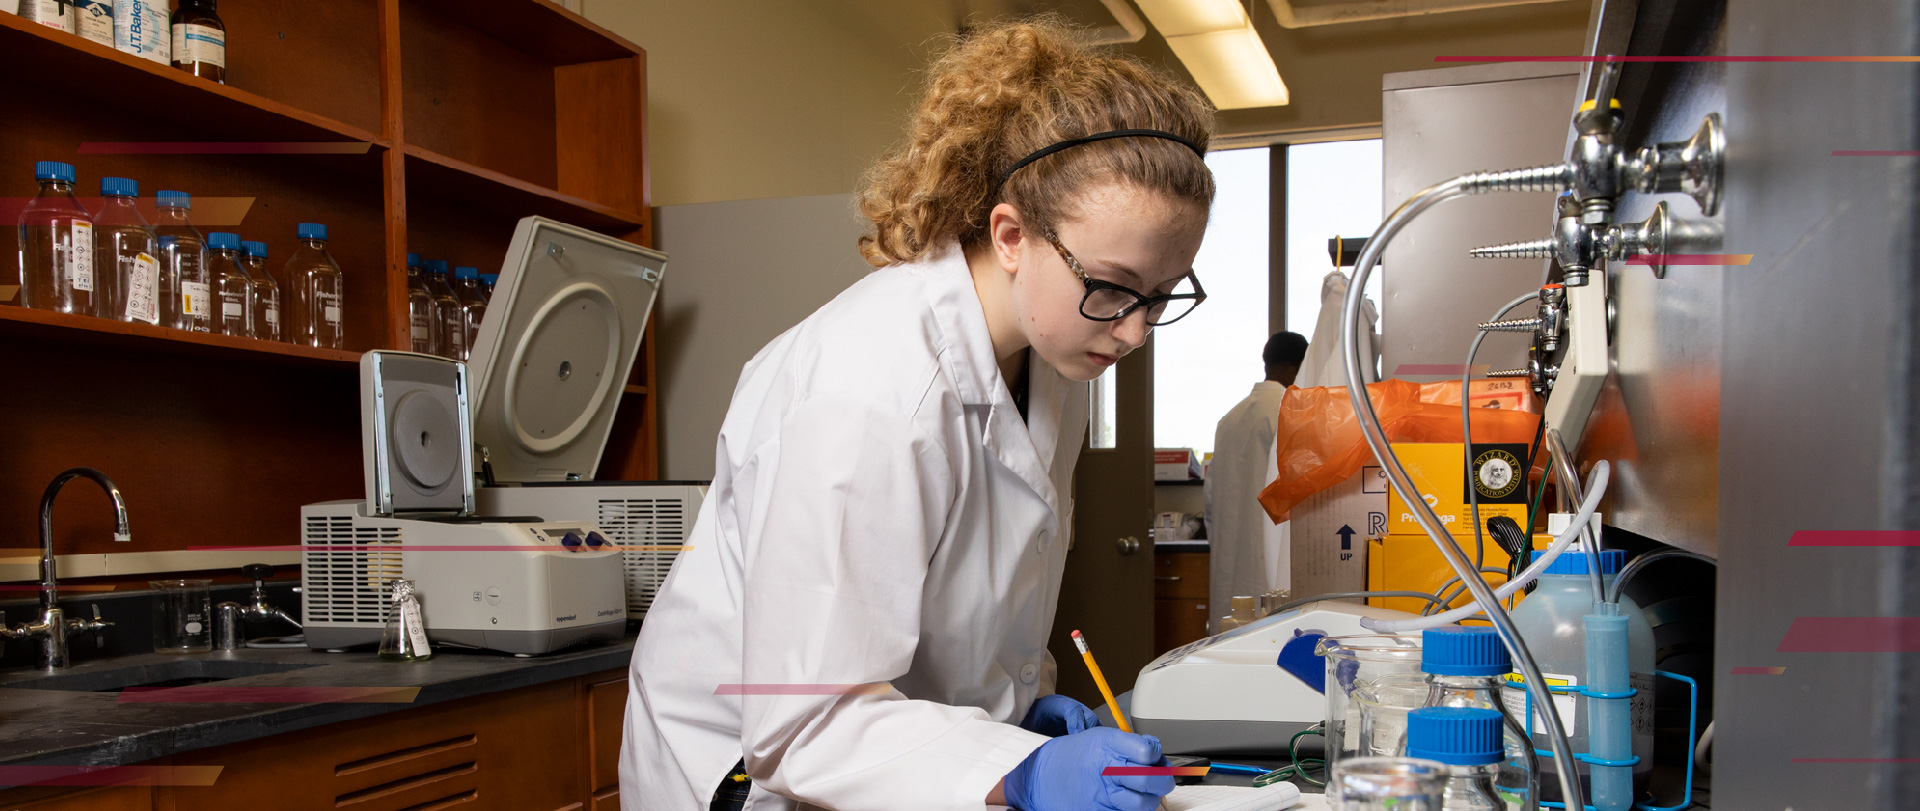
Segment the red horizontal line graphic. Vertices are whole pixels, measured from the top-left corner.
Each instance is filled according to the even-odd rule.
[[[148,786],[212,786],[224,767],[220,766],[113,766],[15,765],[0,767],[0,784],[19,786],[34,785],[77,786],[141,785]]]
[[[1831,153],[1832,156],[1861,157],[1897,157],[1920,156],[1920,151],[1904,150],[1836,150]]]
[[[129,687],[120,693],[117,703],[266,704],[385,703],[413,703],[420,692],[420,687],[338,686],[293,686],[271,685],[233,686],[216,683],[166,688]]]
[[[220,226],[238,229],[242,224],[256,197],[227,197],[193,196],[190,218],[197,227]],[[0,197],[0,221],[18,223],[23,209],[35,198],[27,197]],[[155,200],[149,191],[147,196],[136,199],[135,206],[150,223],[158,218]],[[98,196],[76,196],[76,200],[89,211],[101,211],[106,199]]]
[[[1920,758],[1895,759],[1891,758],[1795,758],[1790,762],[1797,763],[1820,764],[1897,764],[1920,763]]]
[[[1647,254],[1628,258],[1625,263],[1631,265],[1646,265],[1661,264],[1673,266],[1700,265],[1707,266],[1744,266],[1749,264],[1754,256],[1750,254]]]
[[[1867,653],[1895,652],[1900,653],[1920,652],[1920,617],[1800,617],[1795,619],[1776,652]]]
[[[1460,364],[1416,364],[1402,363],[1395,369],[1395,376],[1446,375],[1458,376],[1470,372],[1477,374],[1485,374],[1491,367],[1486,364],[1476,364],[1470,367]]]
[[[1731,675],[1780,675],[1784,673],[1786,669],[1785,667],[1735,667],[1731,669]]]
[[[110,592],[116,590],[117,586],[110,584],[60,584],[56,589],[61,592]],[[38,592],[48,590],[46,586],[38,584],[6,584],[0,586],[0,591],[27,591]]]
[[[566,551],[566,547],[558,545],[527,544],[497,545],[369,544],[365,545],[343,544],[339,545],[269,546],[188,546],[189,551],[362,552],[389,552],[398,551],[421,552],[471,551],[540,551],[545,552]],[[691,549],[692,545],[626,545],[610,542],[604,547],[579,546],[579,551],[630,551],[683,552]]]
[[[1203,766],[1189,767],[1127,766],[1108,766],[1101,772],[1102,776],[1174,776],[1178,777],[1197,776],[1203,776],[1209,773],[1210,767]]]
[[[722,696],[768,695],[778,696],[851,695],[883,695],[892,691],[891,683],[834,684],[719,684],[713,695]]]
[[[348,142],[84,142],[76,149],[77,154],[200,154],[204,155],[227,154],[366,154],[373,145],[369,142]]]
[[[1695,62],[1720,63],[1795,63],[1920,62],[1920,56],[1843,56],[1839,55],[1785,56],[1752,55],[1742,56],[1622,56],[1618,55],[1588,56],[1549,55],[1545,56],[1464,56],[1451,55],[1434,57],[1436,62],[1533,62],[1556,63],[1672,63]]]
[[[1796,531],[1792,536],[1788,546],[1801,547],[1897,547],[1920,546],[1920,531],[1882,530],[1863,530],[1859,531]]]

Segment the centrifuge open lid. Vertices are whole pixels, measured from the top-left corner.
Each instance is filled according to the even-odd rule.
[[[666,261],[666,254],[538,216],[519,221],[467,365],[472,379],[473,438],[476,446],[485,450],[496,482],[591,480],[594,476],[649,317]]]

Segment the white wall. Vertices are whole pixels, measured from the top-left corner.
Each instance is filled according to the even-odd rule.
[[[660,386],[665,394],[660,406],[661,473],[665,479],[711,479],[714,472],[714,444],[742,366],[769,341],[803,319],[870,270],[855,248],[865,222],[853,211],[851,194],[661,206],[656,219],[660,245],[670,258],[655,315]]]

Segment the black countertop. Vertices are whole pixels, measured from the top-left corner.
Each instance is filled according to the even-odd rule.
[[[530,658],[439,648],[427,662],[384,662],[372,651],[331,654],[304,649],[248,649],[182,656],[146,653],[97,659],[52,673],[29,669],[0,670],[0,766],[105,766],[132,764],[186,751],[246,741],[287,732],[628,667],[635,634],[629,633],[620,642]],[[200,703],[143,700],[124,701],[120,692],[87,692],[101,683],[144,682],[155,677],[244,675],[192,689],[195,694],[218,698],[216,688],[247,688],[248,698],[259,698],[253,688],[401,688],[419,688],[410,702]],[[62,684],[76,689],[43,689]]]

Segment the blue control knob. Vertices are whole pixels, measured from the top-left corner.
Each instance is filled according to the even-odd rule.
[[[602,535],[596,531],[590,531],[586,537],[586,544],[592,548],[598,548],[609,545],[608,540]]]
[[[570,550],[577,549],[582,545],[582,541],[579,535],[575,532],[569,531],[561,538],[561,545]]]

